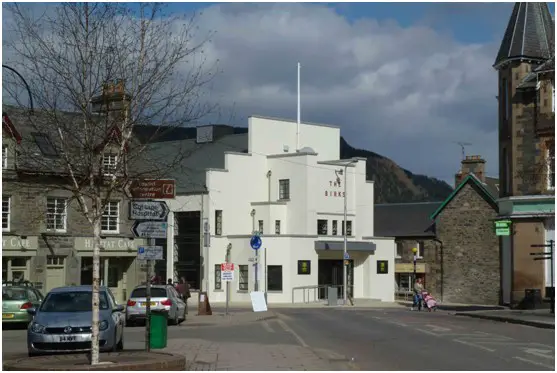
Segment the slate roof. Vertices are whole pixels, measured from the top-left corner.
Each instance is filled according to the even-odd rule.
[[[401,203],[375,204],[374,211],[374,235],[382,237],[421,237],[434,236],[433,232],[429,230],[433,222],[429,217],[443,202],[425,202],[423,203]]]
[[[471,183],[477,188],[475,188],[485,200],[489,202],[494,209],[498,209],[497,201],[499,193],[498,192],[498,187],[496,187],[494,181],[498,179],[488,177],[490,178],[486,178],[486,182],[484,183],[477,177],[472,173],[467,175],[451,194],[435,211],[431,216],[431,219],[436,219],[441,212],[452,200],[460,191],[466,184]]]
[[[551,48],[554,38],[554,23],[549,8],[548,3],[530,2],[531,3],[519,2],[515,4],[499,50],[493,66],[497,69],[502,63],[512,60],[528,59],[533,60],[544,61],[552,57],[554,53]]]
[[[196,139],[190,139],[160,142],[149,144],[142,156],[143,160],[137,163],[137,167],[141,168],[141,162],[145,162],[149,170],[155,165],[158,165],[165,173],[159,177],[176,179],[176,194],[201,193],[206,191],[206,169],[225,169],[225,152],[234,152],[247,153],[248,147],[248,133],[223,136],[209,143],[197,144]]]

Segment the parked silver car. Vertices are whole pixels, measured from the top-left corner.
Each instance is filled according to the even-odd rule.
[[[173,286],[167,285],[151,285],[151,310],[163,310],[168,312],[169,324],[177,325],[186,319],[187,305]],[[146,317],[146,287],[143,285],[135,288],[132,292],[126,306],[126,325],[131,326],[135,324],[139,321],[144,322]]]
[[[35,317],[29,325],[27,333],[27,343],[29,356],[61,352],[88,351],[91,347],[92,301],[92,286],[70,286],[51,289],[38,309],[30,308],[27,312]],[[101,351],[117,351],[123,349],[124,339],[124,306],[117,304],[111,291],[105,287],[101,287],[99,295],[99,318],[100,322],[99,329],[99,345]]]

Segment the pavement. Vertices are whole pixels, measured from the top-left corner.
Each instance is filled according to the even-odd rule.
[[[549,309],[540,309],[538,310],[506,310],[484,311],[478,311],[458,312],[454,313],[459,316],[465,316],[485,319],[502,322],[520,324],[534,327],[551,329],[555,329],[555,315],[550,313]]]
[[[186,355],[189,370],[437,370],[555,370],[555,331],[468,317],[457,317],[452,311],[412,312],[406,307],[390,305],[386,307],[272,308],[266,313],[256,314],[242,307],[230,307],[228,315],[224,315],[223,310],[213,304],[213,316],[197,316],[190,314],[186,322],[178,326],[168,326],[168,346],[161,351]],[[2,334],[2,355],[4,360],[26,356],[26,330],[4,330]],[[137,350],[144,348],[144,327],[132,327],[125,330],[125,350]]]

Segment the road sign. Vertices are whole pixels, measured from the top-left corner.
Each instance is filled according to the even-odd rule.
[[[344,253],[344,258],[345,260],[349,260],[350,258],[350,256],[348,252]]]
[[[498,221],[495,221],[495,232],[497,236],[509,236],[510,234],[512,222],[511,220],[502,220]]]
[[[221,266],[221,281],[224,282],[230,282],[234,280],[234,264],[232,263],[222,263]]]
[[[130,211],[129,218],[132,220],[148,220],[161,221],[166,220],[169,212],[169,209],[165,201],[130,201]]]
[[[161,246],[140,246],[142,247],[138,247],[137,258],[140,260],[163,260],[163,247]]]
[[[175,180],[134,180],[131,184],[127,189],[132,198],[141,199],[171,199],[175,198]]]
[[[253,235],[250,241],[250,246],[253,248],[251,249],[257,250],[261,247],[262,243],[261,237],[257,235]]]
[[[146,238],[167,238],[167,222],[149,221],[136,221],[133,226],[132,229],[133,234],[137,237]]]

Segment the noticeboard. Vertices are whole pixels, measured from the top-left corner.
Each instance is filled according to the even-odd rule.
[[[311,274],[311,261],[309,260],[298,260],[298,275],[307,275]]]
[[[386,260],[378,260],[377,263],[377,274],[388,274],[388,261]]]

